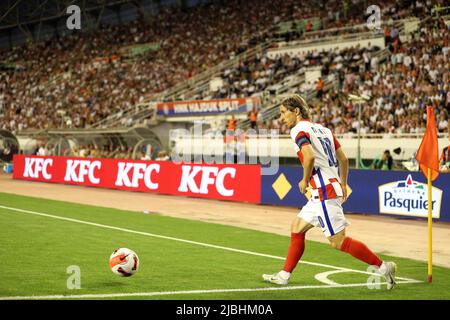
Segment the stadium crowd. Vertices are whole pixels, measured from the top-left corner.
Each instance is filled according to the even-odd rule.
[[[362,23],[367,19],[360,13],[365,1],[334,1],[315,1],[301,6],[296,0],[248,1],[232,0],[184,9],[175,7],[167,8],[161,7],[159,13],[150,20],[139,19],[128,24],[119,26],[103,25],[98,29],[87,32],[77,32],[68,36],[51,38],[47,41],[0,51],[0,61],[13,66],[13,70],[0,71],[0,128],[16,133],[28,128],[83,128],[137,104],[155,93],[160,92],[242,52],[277,33],[276,27],[280,22],[321,17],[321,28],[333,28]],[[414,131],[424,124],[418,113],[424,103],[418,96],[426,91],[436,104],[443,91],[448,92],[448,70],[447,50],[443,56],[436,51],[436,47],[448,48],[448,31],[442,40],[433,34],[427,29],[419,34],[415,44],[391,55],[392,61],[379,69],[375,60],[370,58],[370,53],[349,49],[349,53],[330,53],[323,60],[316,56],[294,58],[284,57],[271,61],[263,55],[258,56],[259,61],[243,62],[237,70],[229,70],[224,75],[227,84],[214,97],[248,96],[268,88],[288,75],[295,73],[308,63],[324,64],[324,74],[335,72],[342,90],[326,91],[322,101],[317,102],[317,108],[331,108],[323,122],[332,124],[337,132],[354,131],[355,105],[346,102],[342,95],[358,86],[373,95],[376,106],[364,107],[364,131],[371,132]],[[430,14],[431,0],[402,4],[395,2],[386,5],[381,9],[393,19],[403,18],[412,14],[419,15]],[[159,49],[141,56],[130,57],[122,52],[128,45],[156,43]],[[358,55],[370,60],[369,67],[362,70],[351,70],[340,60],[350,56],[355,60]],[[448,109],[439,108],[440,127],[444,128]],[[289,39],[310,37],[306,34],[290,34]],[[299,89],[302,94],[313,86],[310,82]],[[415,95],[409,96],[402,94],[405,86]],[[445,82],[439,88],[432,85],[440,79]],[[269,122],[260,126],[277,127],[277,123]],[[423,68],[431,68],[428,77],[424,76]],[[311,33],[312,37],[320,37],[328,34]],[[339,29],[333,35],[351,31]],[[423,46],[430,39],[433,46]],[[396,86],[399,76],[402,87]],[[124,118],[122,124],[126,125],[128,121]]]
[[[285,55],[270,58],[267,52],[261,54],[257,54],[253,60],[241,62],[239,66],[225,70],[222,75],[223,86],[212,92],[208,90],[203,91],[199,99],[210,99],[233,98],[255,96],[261,96],[264,91],[268,91],[271,94],[276,94],[276,90],[281,87],[283,82],[290,76],[303,74],[306,68],[316,66],[323,66],[322,74],[328,75],[332,66],[341,73],[339,76],[345,75],[343,70],[341,70],[343,64],[353,68],[358,67],[359,60],[363,57],[375,54],[381,48],[374,46],[370,46],[370,48],[362,48],[358,47],[339,50],[335,49],[323,52],[319,52],[316,50],[303,53],[295,56]],[[300,94],[305,94],[316,86],[309,81],[300,85],[298,89]],[[374,57],[372,64],[378,63]]]
[[[329,54],[327,58],[322,60],[322,73],[334,75],[336,85],[325,91],[322,97],[312,99],[314,121],[323,123],[334,130],[336,134],[351,133],[356,133],[358,128],[358,105],[348,100],[348,93],[360,93],[371,97],[371,101],[361,104],[362,118],[361,133],[420,133],[425,130],[426,120],[426,106],[430,105],[434,107],[439,132],[447,132],[448,128],[450,108],[450,80],[449,43],[450,35],[449,28],[442,19],[429,21],[423,25],[413,34],[413,38],[408,44],[390,52],[386,62],[380,63],[373,56],[371,50],[359,50],[355,48],[349,48],[345,54]],[[282,126],[276,118],[262,124],[263,128],[278,129],[283,133],[288,133],[288,129]],[[298,93],[303,93],[300,88]]]
[[[231,0],[203,5],[184,10],[176,7],[161,7],[157,15],[145,21],[143,17],[126,25],[102,25],[99,29],[73,33],[68,36],[52,38],[44,42],[24,45],[13,49],[0,51],[0,61],[14,68],[0,73],[0,128],[16,132],[29,128],[83,128],[140,102],[155,93],[160,92],[197,74],[269,38],[276,33],[276,26],[281,22],[320,17],[322,28],[331,28],[362,23],[366,18],[361,14],[365,1],[318,1],[301,4],[294,0],[250,1]],[[156,44],[160,49],[138,57],[129,58],[123,52],[124,47],[149,43]],[[382,7],[394,18],[404,17],[408,11],[396,4],[391,7]],[[300,33],[293,38],[305,36]]]

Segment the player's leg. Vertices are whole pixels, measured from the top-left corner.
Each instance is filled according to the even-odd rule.
[[[317,223],[317,217],[313,203],[308,202],[306,206],[304,206],[296,218],[292,221],[291,228],[291,239],[285,263],[283,270],[275,274],[264,274],[262,279],[277,284],[287,284],[292,273],[302,256],[305,248],[305,235],[307,231],[314,227]]]
[[[348,253],[354,257],[370,265],[374,265],[380,267],[382,264],[382,260],[374,253],[363,243],[355,239],[346,236],[345,229],[336,234],[328,238],[332,247],[342,251]]]
[[[346,219],[343,212],[341,198],[329,199],[331,200],[322,201],[322,213],[319,220],[321,221],[322,229],[325,235],[329,240],[332,247],[348,253],[360,260],[371,265],[381,266],[382,262],[375,253],[372,252],[366,245],[359,241],[346,236],[346,227],[351,224]]]
[[[346,227],[351,224],[345,218],[342,207],[342,198],[334,198],[336,199],[327,200],[322,202],[322,215],[320,215],[319,220],[323,228],[322,229],[325,235],[329,240],[332,247],[347,253],[360,260],[370,265],[379,267],[379,272],[386,277],[388,285],[388,289],[391,289],[395,283],[396,264],[392,262],[384,262],[363,243],[346,235]]]
[[[291,225],[291,239],[290,244],[287,255],[285,264],[283,268],[283,271],[290,273],[294,270],[302,256],[304,251],[305,245],[305,236],[307,231],[314,227],[314,226],[303,219],[296,216]]]
[[[348,253],[354,257],[370,265],[378,266],[380,272],[386,279],[387,283],[387,287],[389,290],[392,289],[395,284],[395,274],[397,270],[397,266],[394,262],[382,261],[375,253],[371,251],[369,247],[363,243],[357,240],[350,237],[346,236],[344,228],[342,231],[328,238],[332,247],[342,251]]]
[[[397,267],[394,262],[383,262],[374,252],[370,250],[368,246],[361,242],[353,238],[346,236],[346,228],[349,224],[344,215],[342,208],[342,202],[340,198],[339,198],[326,201],[324,210],[329,213],[327,224],[330,224],[331,228],[334,229],[332,233],[328,233],[327,236],[332,247],[347,253],[360,260],[370,265],[376,266],[379,268],[379,272],[386,278],[388,289],[392,289],[395,283],[395,275]]]
[[[285,262],[283,269],[279,272],[275,274],[263,274],[263,279],[266,281],[277,284],[283,285],[287,284],[290,278],[292,271],[294,270],[302,256],[305,248],[305,235],[307,231],[315,227],[300,217],[296,217],[292,222],[291,227],[291,238],[289,247]]]

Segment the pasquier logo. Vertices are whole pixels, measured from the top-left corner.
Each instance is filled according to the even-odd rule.
[[[379,195],[380,213],[402,215],[421,217],[428,217],[428,188],[427,184],[418,182],[413,180],[411,175],[408,175],[405,181],[403,180],[386,184],[379,186]],[[439,218],[443,191],[435,187],[432,187],[432,214],[433,218]]]

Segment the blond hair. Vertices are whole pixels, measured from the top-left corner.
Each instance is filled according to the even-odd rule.
[[[304,98],[297,94],[295,94],[283,100],[281,104],[285,107],[290,111],[295,111],[296,108],[298,108],[300,114],[303,119],[310,119],[311,117],[308,104]]]

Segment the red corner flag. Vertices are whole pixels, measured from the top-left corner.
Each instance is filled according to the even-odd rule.
[[[424,175],[428,178],[427,169],[429,168],[431,171],[431,180],[434,181],[438,177],[439,173],[439,163],[438,146],[437,129],[434,115],[432,106],[427,106],[427,118],[426,131],[420,146],[416,155],[416,159],[418,160],[420,168]]]

